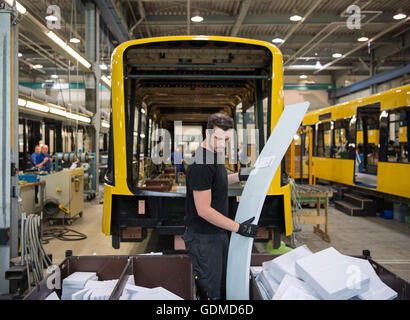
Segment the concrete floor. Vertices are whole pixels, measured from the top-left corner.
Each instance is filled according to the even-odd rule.
[[[363,249],[369,249],[372,258],[405,280],[410,282],[410,228],[404,224],[393,220],[385,220],[378,217],[351,217],[337,210],[330,204],[329,211],[329,234],[331,238],[331,243],[324,241],[317,235],[313,233],[313,226],[309,225],[303,226],[302,231],[295,233],[297,246],[305,244],[314,252],[333,246],[343,254],[354,255],[361,255]],[[96,199],[91,202],[84,202],[85,210],[82,218],[76,220],[70,228],[77,230],[87,235],[87,239],[79,241],[63,241],[54,239],[44,246],[46,253],[53,253],[53,263],[58,264],[64,259],[66,250],[73,250],[73,255],[108,255],[145,253],[151,233],[144,241],[139,243],[121,243],[120,250],[113,249],[111,245],[111,237],[104,235],[101,231],[102,207]],[[265,252],[266,243],[254,243],[259,252]]]

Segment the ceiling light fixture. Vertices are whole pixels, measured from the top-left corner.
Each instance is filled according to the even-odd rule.
[[[81,42],[80,39],[79,39],[75,37],[74,37],[70,39],[70,43],[72,43],[77,44]]]
[[[43,67],[43,65],[39,64],[35,64],[37,65],[33,65],[32,68],[35,69],[42,69]]]
[[[111,88],[111,82],[109,78],[107,76],[103,75],[101,77],[101,81],[108,87],[106,88]]]
[[[51,74],[51,78],[56,79],[60,78],[59,77],[57,74],[53,74],[52,76]]]
[[[110,124],[106,121],[103,120],[101,123],[101,126],[106,128],[110,128]]]
[[[399,9],[393,17],[393,19],[397,20],[401,20],[407,17],[406,13],[403,13],[405,12],[401,9]]]
[[[301,79],[306,79],[307,77],[307,75],[303,74],[298,77]]]
[[[198,23],[203,21],[205,19],[200,15],[199,11],[195,11],[193,14],[192,18],[191,16],[191,21],[194,22]]]
[[[16,1],[16,8],[19,13],[23,15],[27,12],[26,8],[20,4],[20,3]],[[5,0],[6,3],[11,7],[13,7],[13,1],[15,0]]]
[[[295,14],[293,15],[289,18],[291,21],[297,22],[303,19],[303,17],[297,14]]]
[[[104,63],[103,63],[99,65],[100,69],[103,70],[107,70],[108,68],[108,66]]]
[[[332,56],[334,58],[338,58],[342,57],[342,54],[340,53],[333,53]]]
[[[279,44],[286,42],[284,41],[285,40],[279,37],[275,38],[272,40],[272,43]]]
[[[368,41],[369,39],[369,38],[365,36],[362,36],[358,38],[357,41],[362,42]]]
[[[31,101],[27,101],[26,105],[24,105],[28,108],[33,109],[38,111],[47,112],[49,111],[49,107],[41,104],[36,103]]]
[[[321,69],[322,67],[322,66],[319,60],[318,59],[315,65],[316,70],[317,69]]]
[[[49,31],[47,34],[51,39],[63,49],[70,55],[83,65],[84,67],[88,69],[91,67],[91,63],[89,62],[71,47],[68,45],[52,31]]]
[[[49,15],[44,18],[48,21],[57,21],[58,19],[58,17],[54,15]]]
[[[18,53],[18,57],[22,57],[22,53]]]

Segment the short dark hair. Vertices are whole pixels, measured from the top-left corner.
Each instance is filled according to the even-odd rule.
[[[207,129],[212,129],[216,126],[226,131],[233,128],[234,124],[234,123],[232,118],[225,114],[219,113],[215,113],[217,114],[213,114],[209,117],[207,125]]]

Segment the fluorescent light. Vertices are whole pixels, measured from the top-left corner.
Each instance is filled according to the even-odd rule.
[[[66,116],[67,118],[80,121],[82,122],[89,123],[91,122],[91,119],[88,117],[87,117],[80,115],[68,112],[67,111]]]
[[[18,53],[18,57],[22,57],[22,53]]]
[[[280,38],[274,38],[272,41],[272,43],[279,44],[286,42],[282,39]]]
[[[145,114],[145,109],[143,108],[141,108],[141,113]]]
[[[302,17],[299,15],[296,14],[294,15],[289,18],[291,21],[295,21],[296,22],[302,20]]]
[[[36,103],[31,101],[27,101],[26,106],[28,108],[33,109],[38,111],[47,112],[49,111],[49,107],[41,104]]]
[[[334,58],[338,58],[342,57],[342,54],[340,53],[333,53],[332,56]]]
[[[145,134],[141,133],[140,136],[141,138],[145,138]]]
[[[307,77],[307,75],[303,75],[305,74],[301,75],[298,77],[301,79],[306,79]]]
[[[75,37],[74,37],[70,39],[70,42],[76,44],[80,43],[81,42],[80,39],[79,39]]]
[[[85,116],[79,115],[78,116],[78,120],[82,122],[89,123],[91,122],[91,118]]]
[[[57,21],[58,19],[58,17],[54,15],[49,15],[44,18],[48,21]]]
[[[48,31],[47,35],[70,55],[83,65],[85,67],[88,69],[91,67],[91,63],[90,63],[83,57],[81,55],[68,45],[52,31]]]
[[[32,68],[35,69],[42,69],[43,67],[43,65],[39,64],[35,64],[37,65],[33,65]]]
[[[401,12],[398,13],[393,16],[393,19],[398,20],[400,20],[406,18],[407,16],[405,13]]]
[[[56,79],[60,78],[59,77],[57,74],[53,74],[52,76],[51,74],[51,78]]]
[[[66,117],[67,113],[65,109],[64,110],[59,108],[50,107],[50,108],[49,112],[51,113],[65,117]]]
[[[101,77],[101,81],[109,88],[111,88],[111,82],[108,78],[107,76],[103,75]]]
[[[135,134],[133,135],[137,137],[138,135],[138,133],[137,132],[132,133]]]
[[[322,66],[319,60],[318,60],[315,65],[316,70],[317,69],[321,69],[322,67]]]
[[[203,17],[198,15],[196,16],[191,17],[191,21],[198,23],[203,21]]]
[[[358,38],[357,41],[362,42],[368,41],[369,40],[368,37],[364,36],[362,36]]]
[[[23,15],[27,12],[26,8],[20,4],[20,3],[16,1],[16,8],[19,13]],[[6,3],[11,7],[13,7],[13,0],[5,0]]]
[[[101,124],[101,126],[106,128],[110,128],[110,124],[106,121],[102,121]]]
[[[27,101],[24,99],[18,98],[18,105],[24,107],[26,105]]]
[[[103,63],[99,65],[100,69],[103,70],[107,70],[108,68],[108,66],[104,63]]]
[[[90,63],[83,57],[72,48],[71,47],[67,45],[64,49],[73,57],[77,60],[85,67],[88,69],[91,67],[91,63]]]

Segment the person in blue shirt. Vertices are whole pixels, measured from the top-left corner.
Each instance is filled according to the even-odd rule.
[[[185,175],[186,173],[184,165],[184,156],[181,145],[180,144],[177,148],[177,150],[171,154],[171,161],[175,168],[176,172],[176,177],[175,175],[176,181],[177,185],[178,183],[178,176],[179,172],[183,172]]]
[[[52,159],[48,153],[48,146],[44,144],[41,148],[41,153],[38,154],[36,160],[36,167],[42,168],[41,169],[41,170],[46,171],[50,174],[51,168]]]
[[[31,167],[30,167],[31,169],[35,168],[37,164],[37,160],[36,160],[38,155],[40,154],[41,150],[41,149],[40,145],[36,145],[35,148],[35,152],[33,152],[30,159]]]

